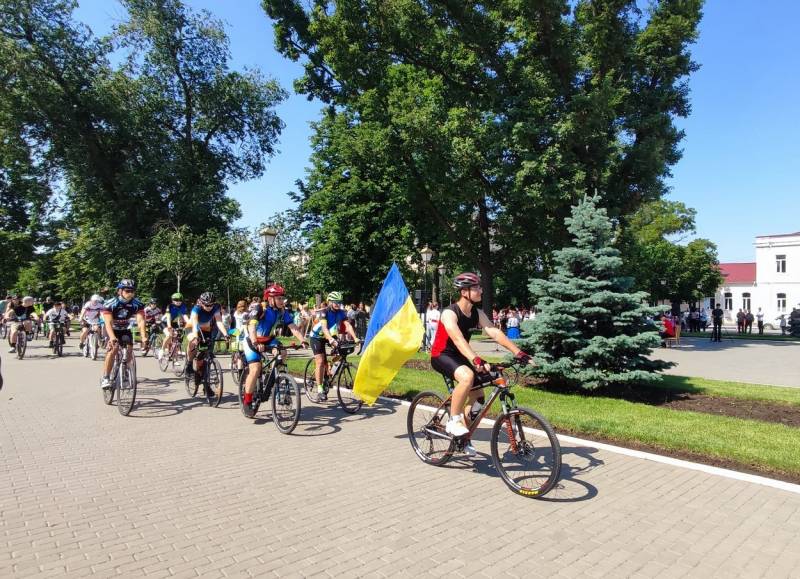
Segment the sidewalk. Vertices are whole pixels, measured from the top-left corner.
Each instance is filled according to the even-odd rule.
[[[408,576],[429,575],[535,577],[792,577],[800,566],[800,494],[617,454],[573,442],[564,442],[563,483],[542,501],[512,495],[492,470],[486,429],[475,442],[482,456],[435,469],[418,461],[406,438],[406,407],[388,402],[349,417],[333,406],[305,405],[295,436],[280,435],[266,416],[252,422],[243,418],[232,395],[216,410],[186,396],[182,383],[158,371],[153,358],[139,359],[140,397],[130,418],[103,404],[97,384],[101,364],[73,356],[51,360],[38,342],[23,362],[3,356],[4,389],[0,392],[0,522],[0,577],[52,574],[176,577],[303,576]]]

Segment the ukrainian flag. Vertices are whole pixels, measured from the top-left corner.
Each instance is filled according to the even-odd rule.
[[[377,398],[389,384],[402,366],[420,347],[424,331],[422,323],[396,264],[393,264],[383,284],[372,312],[363,349],[354,384],[354,392],[369,404],[373,404]]]

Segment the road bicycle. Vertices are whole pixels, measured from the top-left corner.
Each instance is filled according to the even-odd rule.
[[[97,360],[98,350],[100,346],[99,329],[99,324],[90,324],[83,348],[83,355],[94,360]]]
[[[52,346],[53,353],[57,356],[61,357],[63,354],[63,348],[65,344],[65,338],[64,327],[61,322],[56,321],[51,324],[50,325],[55,334],[53,339]]]
[[[16,349],[16,355],[18,359],[22,360],[24,357],[29,339],[29,335],[24,326],[24,321],[12,321],[15,325],[16,333],[15,341],[14,345]]]
[[[234,382],[238,387],[241,383],[242,375],[247,364],[243,352],[238,349],[231,353],[230,371]]]
[[[104,402],[108,405],[112,404],[115,394],[117,398],[117,407],[120,414],[127,417],[132,410],[135,402],[137,387],[137,382],[135,368],[135,358],[129,348],[131,341],[130,336],[124,335],[121,339],[115,356],[111,374],[111,386],[103,391]]]
[[[2,340],[6,339],[8,332],[8,328],[7,323],[5,319],[0,319],[0,340]]]
[[[155,356],[162,346],[163,342],[162,327],[160,323],[153,323],[148,326],[147,331],[148,338],[142,350],[142,356],[146,357],[149,351],[153,351]]]
[[[185,369],[185,353],[183,344],[184,332],[184,328],[174,328],[169,350],[167,351],[162,350],[159,360],[159,366],[162,372],[166,372],[170,365],[172,365],[173,371],[177,377],[183,376]]]
[[[493,391],[481,408],[470,414],[471,421],[467,435],[456,438],[447,433],[445,428],[451,412],[450,406],[453,388],[452,380],[444,379],[450,394],[445,400],[439,393],[431,391],[420,392],[412,401],[407,418],[407,430],[412,448],[419,458],[425,463],[437,466],[445,465],[457,452],[462,452],[495,400],[500,399],[501,410],[495,420],[490,437],[491,454],[494,466],[507,486],[515,493],[532,498],[541,498],[555,486],[560,476],[561,464],[561,449],[553,428],[545,418],[532,410],[517,406],[514,395],[510,390],[515,384],[509,382],[503,372],[512,368],[518,376],[519,362],[506,365],[493,365],[490,373],[477,375],[472,390],[478,390],[488,385],[494,385]]]
[[[285,360],[285,350],[281,348],[273,348],[273,356],[269,359],[261,352],[262,370],[259,376],[253,396],[252,406],[253,416],[246,415],[244,402],[245,386],[249,372],[249,365],[245,365],[238,389],[239,406],[245,417],[255,418],[261,403],[270,400],[273,421],[277,429],[284,434],[291,434],[298,424],[301,410],[301,396],[300,389],[293,377],[289,375]],[[295,349],[302,347],[297,345],[291,345]]]
[[[204,389],[204,395],[209,406],[218,407],[223,394],[223,374],[222,369],[214,353],[214,341],[205,339],[201,331],[199,335],[194,361],[195,367],[193,377],[186,373],[184,377],[187,394],[193,398],[198,392],[201,383]]]
[[[338,343],[336,347],[332,348],[326,374],[323,377],[323,391],[326,397],[328,392],[335,386],[339,404],[347,413],[356,414],[361,408],[364,402],[353,391],[354,380],[352,371],[354,367],[347,359],[348,355],[352,354],[356,346],[355,342],[343,341]],[[303,382],[306,395],[311,402],[316,403],[320,402],[319,392],[316,384],[315,367],[315,360],[312,356],[307,363],[304,372],[304,378]]]

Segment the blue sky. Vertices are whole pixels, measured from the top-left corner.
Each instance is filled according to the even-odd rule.
[[[707,0],[698,43],[693,48],[693,56],[702,68],[690,78],[692,116],[677,122],[687,133],[682,145],[684,157],[673,169],[670,198],[682,201],[697,210],[697,236],[709,238],[718,245],[720,261],[754,261],[754,236],[800,231],[800,162],[800,43],[794,27],[800,19],[800,3],[795,0]],[[257,67],[280,82],[292,95],[277,111],[287,125],[280,139],[279,152],[271,161],[264,178],[231,186],[229,194],[240,202],[244,216],[239,225],[254,226],[273,213],[293,206],[286,193],[294,188],[295,179],[303,178],[309,155],[310,122],[317,118],[320,106],[292,93],[292,81],[302,73],[300,65],[285,60],[274,51],[271,25],[257,0],[185,0],[190,7],[207,9],[226,23],[235,68]],[[75,16],[99,34],[106,33],[125,13],[114,0],[81,0]]]

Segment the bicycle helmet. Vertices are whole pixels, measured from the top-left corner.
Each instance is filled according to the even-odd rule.
[[[26,296],[22,299],[22,303],[24,306],[28,306],[33,305],[34,301],[34,298],[30,296]]]
[[[269,297],[274,297],[285,296],[285,288],[278,284],[272,284],[266,288],[263,293],[263,299],[267,299]]]
[[[331,302],[335,302],[341,304],[343,301],[343,296],[341,292],[337,291],[333,291],[329,293],[327,297],[327,301]]]
[[[148,305],[158,304],[157,303],[157,299],[153,297],[148,301]]]
[[[453,287],[457,289],[468,289],[472,287],[480,286],[481,282],[479,277],[477,274],[470,272],[465,272],[456,276],[453,281]]]
[[[184,299],[183,294],[179,292],[176,292],[171,295],[171,300],[178,301],[183,301]]]
[[[248,319],[259,319],[263,313],[263,308],[261,302],[256,301],[249,304],[248,311],[246,315]]]
[[[103,300],[102,296],[99,295],[99,294],[95,294],[91,296],[90,301],[95,302],[102,302]]]
[[[198,297],[198,302],[202,305],[213,305],[216,301],[215,295],[211,292],[204,292]]]
[[[134,280],[125,278],[127,279],[125,279],[120,280],[120,281],[117,285],[117,289],[131,289],[135,290],[136,289],[136,285]]]

